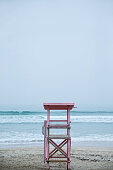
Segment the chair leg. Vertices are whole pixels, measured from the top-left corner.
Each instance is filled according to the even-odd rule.
[[[50,166],[49,168],[49,162],[47,162],[47,169],[49,170]]]
[[[71,144],[71,139],[69,139],[67,145],[67,150],[68,156],[67,165],[67,169],[70,170],[70,156]]]
[[[67,165],[67,169],[70,170],[70,162],[68,162]]]

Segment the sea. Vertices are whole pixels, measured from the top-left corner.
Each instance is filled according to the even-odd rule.
[[[11,110],[13,111],[0,111],[0,148],[12,147],[33,146],[43,146],[44,137],[42,133],[42,127],[44,123],[44,120],[48,119],[47,118],[47,114],[44,110],[44,112],[38,111],[15,111]],[[108,111],[110,112],[104,111],[71,111],[71,142],[73,146],[77,146],[106,147],[113,147],[113,111]],[[66,112],[64,111],[52,111],[51,114],[50,119],[52,120],[56,120],[60,119],[61,120],[65,120],[66,118]],[[63,134],[67,131],[59,129],[60,130],[57,129],[50,132],[51,133],[55,134],[56,133]]]

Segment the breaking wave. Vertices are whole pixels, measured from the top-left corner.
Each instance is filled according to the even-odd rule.
[[[47,115],[41,115],[37,114],[39,115],[1,115],[0,118],[0,123],[40,123],[47,119],[46,116]],[[113,123],[113,116],[102,116],[98,115],[94,116],[90,115],[91,116],[71,116],[71,122],[98,122],[109,123]],[[66,116],[62,116],[58,115],[60,116],[51,116],[51,120],[55,120],[53,119],[57,120],[59,119],[62,120],[66,120]]]

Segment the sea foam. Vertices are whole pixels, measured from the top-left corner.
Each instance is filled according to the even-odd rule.
[[[46,115],[41,116],[43,115],[1,115],[0,118],[0,123],[39,123],[44,122],[45,119],[46,121]],[[113,123],[113,116],[103,116],[97,115],[95,116],[90,115],[86,116],[71,116],[71,122],[98,122],[109,123]],[[60,116],[52,116],[50,117],[52,121],[53,120],[58,120],[58,119],[62,120],[66,120],[66,116],[62,116],[58,115]]]

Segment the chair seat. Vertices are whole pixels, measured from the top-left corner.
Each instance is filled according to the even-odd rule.
[[[58,128],[63,129],[70,128],[70,126],[66,124],[67,125],[63,124],[52,124],[47,127],[49,128]]]

